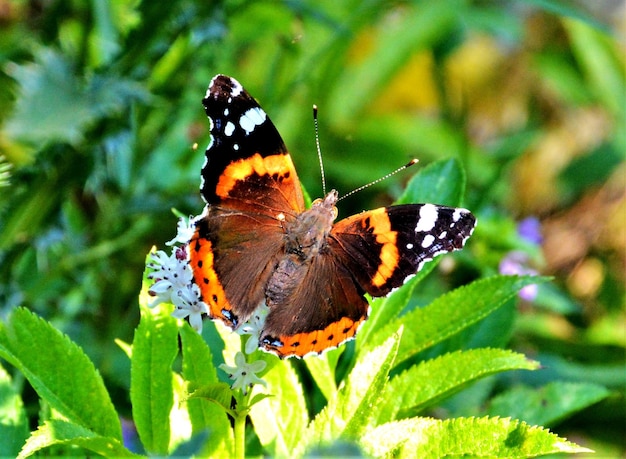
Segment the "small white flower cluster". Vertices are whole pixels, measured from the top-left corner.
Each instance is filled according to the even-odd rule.
[[[246,396],[248,389],[252,387],[255,384],[261,384],[267,387],[267,382],[260,378],[255,374],[262,372],[266,367],[266,362],[262,360],[258,360],[250,363],[247,362],[244,354],[240,352],[236,352],[234,360],[235,366],[230,366],[226,364],[219,365],[219,368],[226,372],[230,379],[234,380],[232,385],[232,389],[241,389]]]
[[[176,308],[172,315],[181,319],[189,317],[190,326],[200,333],[202,329],[202,314],[209,314],[209,308],[201,299],[199,288],[192,280],[192,272],[188,262],[187,251],[187,246],[194,229],[182,218],[178,222],[177,236],[166,244],[171,245],[182,242],[183,246],[174,246],[170,257],[163,251],[158,251],[150,255],[151,259],[147,266],[153,271],[148,275],[148,279],[155,281],[148,291],[154,298],[148,306],[153,307],[161,303],[172,303]]]
[[[239,335],[250,335],[245,344],[245,354],[251,354],[257,350],[260,334],[263,328],[269,309],[264,303],[258,307],[250,319],[239,327],[236,331]]]
[[[177,236],[166,244],[172,246],[172,253],[168,256],[165,252],[160,250],[150,255],[151,260],[147,265],[151,271],[147,278],[154,281],[148,292],[155,298],[150,302],[149,307],[153,307],[161,303],[174,303],[175,309],[172,315],[177,318],[183,319],[188,317],[190,325],[200,333],[202,329],[202,314],[209,314],[208,305],[202,301],[199,288],[193,281],[193,275],[189,262],[187,248],[194,231],[193,225],[181,218],[177,225]],[[260,360],[248,363],[245,356],[242,352],[237,352],[235,356],[235,366],[221,364],[220,368],[225,371],[233,381],[232,388],[242,390],[245,395],[254,384],[267,384],[256,375],[266,369],[266,361]],[[264,305],[259,307],[251,318],[237,329],[238,335],[250,335],[245,346],[245,354],[251,354],[257,350],[259,337],[269,309]]]

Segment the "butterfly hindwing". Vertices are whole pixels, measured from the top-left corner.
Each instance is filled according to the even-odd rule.
[[[332,251],[326,251],[313,259],[295,285],[294,289],[284,301],[274,307],[269,303],[270,309],[259,342],[261,347],[282,357],[296,356],[301,357],[311,353],[316,354],[328,349],[333,348],[354,337],[359,327],[368,315],[369,305],[364,296],[364,292],[355,282],[353,276],[344,265],[339,262]]]

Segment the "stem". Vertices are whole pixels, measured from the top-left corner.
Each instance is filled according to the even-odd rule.
[[[242,412],[238,412],[234,419],[234,448],[235,446],[234,457],[236,459],[245,459],[245,426],[247,414],[247,409]]]

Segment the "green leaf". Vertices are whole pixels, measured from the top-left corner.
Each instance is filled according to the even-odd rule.
[[[28,437],[29,433],[28,422],[22,399],[18,392],[16,391],[10,376],[2,366],[0,366],[0,438],[0,457],[15,457],[18,453]]]
[[[93,11],[94,27],[89,38],[90,57],[92,66],[96,68],[110,63],[119,52],[121,47],[119,33],[114,22],[115,7],[109,2],[98,0],[93,2]]]
[[[76,146],[82,139],[84,131],[98,119],[105,115],[123,108],[133,99],[146,98],[146,93],[136,83],[122,79],[118,76],[94,76],[86,82],[76,76],[73,66],[67,57],[51,49],[42,49],[36,56],[36,62],[20,66],[13,64],[10,68],[11,76],[17,80],[20,88],[13,113],[6,123],[5,128],[9,137],[40,147],[49,142],[67,142]]]
[[[17,308],[11,315],[7,324],[0,327],[0,355],[23,373],[40,397],[69,422],[90,430],[101,436],[122,440],[120,421],[100,375],[83,351],[67,337],[43,320],[24,308]]]
[[[539,368],[539,363],[527,359],[522,355],[507,350],[495,349],[474,349],[465,351],[459,351],[443,355],[434,359],[426,361],[414,366],[395,377],[385,387],[381,396],[382,402],[375,408],[378,413],[378,423],[390,422],[398,418],[407,418],[415,415],[429,406],[433,405],[459,391],[472,382],[483,377],[504,371],[521,369],[532,370]]]
[[[173,405],[173,385],[172,364],[177,354],[178,348],[177,321],[167,313],[143,308],[139,325],[135,332],[133,343],[131,366],[131,397],[133,417],[140,438],[146,451],[157,454],[167,454],[170,442],[170,415]]]
[[[626,118],[626,108],[624,104],[624,85],[625,77],[622,60],[619,56],[621,52],[617,43],[606,34],[599,31],[582,22],[570,19],[562,21],[571,42],[572,50],[588,81],[588,86],[593,90],[600,101],[623,123]]]
[[[410,56],[436,42],[441,37],[450,32],[457,14],[463,3],[455,0],[443,0],[438,2],[425,2],[412,6],[408,5],[396,19],[394,27],[382,29],[375,43],[376,48],[357,65],[346,67],[334,87],[342,93],[331,96],[331,116],[337,119],[339,123],[353,119],[363,112],[371,98],[363,97],[363,94],[379,94],[378,88],[389,90],[386,86],[390,78],[404,65]]]
[[[340,389],[335,399],[331,400],[309,425],[308,430],[301,438],[297,450],[301,452],[311,448],[316,448],[339,439],[345,439],[349,440],[358,438],[363,430],[367,428],[372,414],[371,407],[378,402],[382,389],[387,380],[388,374],[394,362],[401,331],[393,335],[381,345],[377,347],[357,361],[355,366],[347,377],[345,383]]]
[[[538,73],[542,81],[542,85],[546,86],[560,98],[565,103],[577,105],[588,105],[592,100],[591,94],[580,73],[575,67],[570,55],[557,51],[553,52],[546,52],[533,56],[532,61],[534,71]]]
[[[457,418],[444,421],[426,418],[413,418],[381,425],[362,437],[361,444],[367,454],[377,457],[418,457],[422,459],[449,457],[476,457],[493,458],[510,457],[523,458],[555,453],[579,453],[591,451],[568,441],[540,427],[534,427],[516,419],[484,418]]]
[[[489,416],[510,416],[535,425],[553,426],[563,419],[607,397],[611,393],[602,386],[591,383],[581,383],[556,381],[539,388],[534,388],[523,386],[515,387],[493,398],[488,411]]]
[[[192,434],[195,435],[208,428],[210,434],[202,453],[206,456],[233,456],[233,445],[232,430],[230,426],[230,422],[224,409],[211,401],[201,397],[188,397],[187,405],[192,428]],[[190,327],[185,321],[179,329],[182,346],[183,362],[182,374],[188,385],[187,388],[190,393],[202,387],[221,385],[222,389],[226,386],[227,396],[225,408],[229,408],[231,390],[226,384],[218,383],[217,374],[209,348],[200,335]]]
[[[397,200],[396,204],[417,203],[434,203],[454,207],[460,205],[464,194],[466,180],[464,171],[458,159],[453,158],[432,163],[420,170],[409,182],[402,196]]]
[[[339,356],[342,354],[345,347],[342,346],[324,353],[323,355],[303,359],[312,377],[327,401],[332,399],[336,396],[337,390],[337,386],[335,382],[336,378],[335,372]]]
[[[44,448],[56,445],[71,445],[80,447],[101,455],[105,457],[143,457],[133,453],[124,447],[121,441],[118,439],[98,435],[92,431],[81,426],[62,420],[57,420],[53,419],[47,421],[34,432],[24,446],[18,457],[25,458],[30,456]]]
[[[500,307],[523,287],[527,285],[543,282],[547,278],[524,276],[494,276],[486,279],[481,279],[441,296],[424,308],[419,308],[391,321],[371,335],[364,347],[366,349],[376,346],[390,335],[401,325],[405,325],[405,330],[401,340],[396,363],[403,361],[459,332],[482,319]]]
[[[366,346],[369,341],[369,337],[385,324],[396,318],[405,309],[412,297],[413,292],[416,286],[436,267],[439,262],[439,258],[426,263],[420,271],[400,288],[392,292],[386,297],[373,299],[370,303],[371,309],[369,318],[362,326],[357,336],[357,344],[358,348]]]
[[[233,394],[231,387],[227,384],[222,382],[218,382],[199,386],[194,391],[189,394],[189,400],[193,399],[202,398],[220,406],[224,412],[229,411]]]
[[[260,441],[271,457],[289,457],[299,441],[305,428],[309,421],[307,408],[302,385],[290,361],[279,361],[263,377],[267,384],[267,392],[273,396],[262,399],[250,407],[250,418]],[[255,391],[262,386],[257,385]]]

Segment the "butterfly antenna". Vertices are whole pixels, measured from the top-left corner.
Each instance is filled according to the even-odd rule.
[[[315,135],[316,146],[320,168],[323,191],[323,196],[326,196],[326,190],[325,175],[322,157],[319,139],[318,113],[318,109],[317,105],[313,105],[313,112]]]
[[[371,182],[361,186],[340,197],[338,200],[342,200],[348,197],[369,187],[383,181],[396,174],[418,163],[418,159],[412,159],[411,161],[395,170]]]

